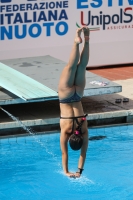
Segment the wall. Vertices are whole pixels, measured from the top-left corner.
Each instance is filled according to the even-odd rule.
[[[91,28],[90,41],[90,59],[89,66],[95,66],[115,64],[126,63],[133,63],[133,54],[132,56],[133,48],[133,0],[75,0],[59,1],[51,0],[53,1],[45,0],[18,0],[7,0],[0,0],[0,60],[23,57],[28,57],[48,55],[58,58],[67,62],[71,49],[74,38],[77,25],[81,26],[86,24]]]

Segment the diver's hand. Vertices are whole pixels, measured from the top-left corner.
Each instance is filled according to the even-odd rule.
[[[81,174],[77,172],[73,175],[75,175],[75,178],[79,178],[81,175]]]
[[[75,178],[75,174],[70,172],[67,172],[65,173],[66,175],[67,176],[71,178]]]

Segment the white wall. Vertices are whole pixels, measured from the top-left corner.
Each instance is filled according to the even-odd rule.
[[[0,1],[0,54],[0,60],[7,59],[23,57],[28,57],[44,55],[50,55],[54,57],[58,58],[67,62],[70,53],[74,38],[76,29],[76,22],[81,26],[81,12],[83,12],[84,20],[83,18],[84,23],[88,23],[88,14],[90,10],[92,16],[97,16],[101,24],[97,24],[95,18],[94,24],[90,23],[89,28],[99,28],[99,31],[91,31],[90,38],[90,59],[89,66],[95,66],[116,64],[123,63],[132,63],[133,61],[133,5],[128,5],[131,4],[131,0],[125,0],[123,5],[118,5],[123,1],[117,0],[98,1],[90,0],[79,0],[57,1],[60,2],[64,2],[65,8],[53,9],[45,9],[39,10],[40,2],[45,3],[50,1],[43,2],[40,0],[34,1],[20,0],[18,5],[18,0],[13,0],[9,3],[3,3]],[[26,16],[27,14],[27,19],[33,21],[33,13],[36,12],[36,15],[39,16],[41,11],[45,12],[46,19],[39,22],[29,22],[31,23],[24,22],[24,12]],[[55,28],[60,23],[65,23],[68,28],[68,32],[61,36],[56,33]],[[27,32],[26,37],[22,39],[17,39],[14,32],[15,26],[18,26],[20,36],[22,33],[22,26],[26,25]],[[34,38],[29,35],[28,31],[32,26],[36,26],[42,31],[38,37]],[[4,41],[3,38],[3,27],[8,30],[9,26],[13,30],[12,39],[8,39],[4,34]],[[53,13],[56,9],[58,14],[58,20],[57,20],[48,21],[48,12],[51,10]],[[35,4],[36,2],[38,6],[38,10],[24,10],[27,4],[32,4],[32,8]],[[43,23],[52,23],[50,36],[47,36],[47,29],[43,25]],[[23,11],[12,11],[12,6],[15,5],[22,6]],[[65,17],[63,13],[61,21],[59,19],[62,9],[65,10]],[[34,36],[39,29],[33,27],[32,32]],[[58,31],[62,34],[64,30],[63,24]],[[77,5],[88,7],[89,8],[85,8],[77,9]],[[10,18],[3,15],[14,15]],[[105,27],[105,31],[104,29],[103,20],[105,18]],[[97,8],[93,8],[92,2]],[[8,19],[11,19],[11,23],[9,23]],[[112,19],[114,19],[115,24],[113,24]],[[100,2],[103,2],[99,8]],[[109,18],[112,21],[108,22]],[[51,2],[58,2],[53,0]],[[126,7],[128,10],[124,11]],[[6,7],[9,10],[5,10]]]

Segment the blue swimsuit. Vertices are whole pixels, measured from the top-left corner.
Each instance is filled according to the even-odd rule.
[[[81,101],[81,97],[76,93],[76,90],[73,96],[66,99],[61,100],[60,98],[59,101],[61,103],[70,103],[77,102]]]

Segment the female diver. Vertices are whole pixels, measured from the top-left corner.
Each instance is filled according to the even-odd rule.
[[[60,142],[62,154],[62,164],[64,172],[67,176],[77,178],[75,177],[79,177],[82,173],[86,156],[88,145],[88,131],[86,117],[84,113],[81,101],[83,94],[85,86],[85,77],[86,67],[88,63],[89,57],[89,34],[90,32],[88,27],[83,27],[78,29],[77,29],[72,51],[70,55],[69,61],[63,70],[60,79],[58,89],[59,98],[60,106],[60,115],[61,113],[60,122],[61,133],[60,138]],[[68,145],[67,147],[68,140],[70,145],[73,150],[77,150],[81,149],[78,165],[78,169],[76,173],[69,172],[68,167]],[[84,44],[83,49],[80,56],[79,50],[79,46],[82,42],[81,33],[83,33],[84,37]]]

